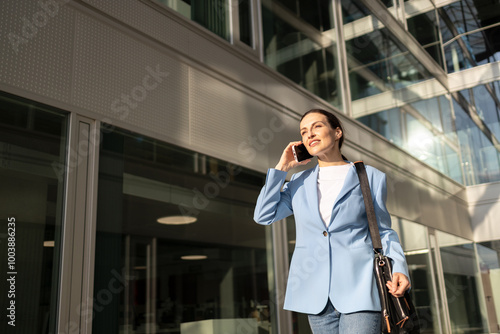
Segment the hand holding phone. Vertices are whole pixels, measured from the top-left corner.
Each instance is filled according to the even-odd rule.
[[[304,144],[298,144],[300,145],[296,145],[292,146],[293,155],[296,162],[300,162],[305,160],[313,158],[313,156],[309,154]]]

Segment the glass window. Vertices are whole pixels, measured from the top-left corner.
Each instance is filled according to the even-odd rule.
[[[454,110],[456,117],[456,126],[461,152],[462,160],[466,181],[466,185],[471,185],[481,183],[491,182],[500,180],[500,154],[498,150],[488,137],[478,127],[472,120],[469,115],[464,109],[469,107],[462,101],[457,101],[454,97],[453,102]]]
[[[252,15],[251,0],[239,0],[238,3],[239,19],[239,23],[240,41],[252,47],[253,47],[253,32]]]
[[[473,93],[476,110],[480,118],[485,122],[489,129],[497,139],[500,139],[500,115],[499,111],[500,105],[499,96],[497,96],[493,86],[488,84],[489,85],[481,85],[477,86],[472,89]]]
[[[178,12],[182,15],[198,23],[226,40],[230,40],[230,27],[229,29],[230,20],[229,16],[230,14],[228,2],[230,0],[155,0]]]
[[[278,11],[282,11],[284,10],[288,11],[295,16],[299,18],[319,31],[326,31],[333,28],[330,18],[331,12],[331,1],[307,1],[285,0],[263,0],[262,4],[269,8],[275,6]]]
[[[470,241],[450,235],[444,232],[436,231],[436,235],[439,247],[448,307],[452,333],[458,333],[462,332],[473,333],[485,333],[484,325],[486,320],[483,313],[483,308],[479,299],[480,285],[478,285],[481,278],[477,270],[477,265],[474,246]]]
[[[271,243],[266,238],[271,227],[260,226],[253,221],[255,201],[265,176],[198,153],[185,150],[141,135],[119,130],[109,133],[103,133],[99,162],[99,180],[95,260],[93,333],[137,333],[152,332],[154,327],[157,333],[221,333],[217,326],[224,325],[228,332],[269,332],[273,323],[270,310],[273,306],[268,279],[272,251],[265,245]],[[113,291],[107,288],[113,280]]]
[[[491,333],[497,332],[500,325],[500,240],[484,242],[477,244],[477,252],[479,258],[482,282],[490,328]]]
[[[455,119],[452,108],[452,104],[448,96],[443,95],[439,97],[440,103],[441,117],[443,125],[443,129],[444,133],[448,139],[455,143],[458,143],[456,130],[455,125]]]
[[[0,237],[2,252],[0,263],[3,273],[0,288],[2,292],[3,318],[0,322],[0,332],[5,333],[19,332],[26,333],[55,333],[57,312],[61,250],[61,239],[65,168],[65,156],[67,140],[67,117],[60,113],[49,110],[42,106],[10,96],[0,95],[0,202],[0,214],[3,228]]]
[[[365,97],[373,95],[386,91],[399,89],[431,77],[425,68],[408,52],[404,46],[394,40],[385,27],[369,33],[346,40],[346,48],[348,60],[350,85],[352,101]]]
[[[385,137],[391,142],[401,147],[403,144],[402,132],[401,123],[401,114],[399,108],[395,108],[388,110],[384,111],[370,115],[358,118],[359,121]]]
[[[437,303],[436,284],[433,277],[432,261],[427,240],[427,227],[401,218],[392,216],[392,227],[397,233],[404,250],[408,266],[412,286],[410,293],[414,304],[418,314],[422,333],[439,333],[440,324],[439,319],[439,304]]]
[[[434,10],[408,18],[407,23],[408,30],[434,59],[440,66],[444,68],[443,57],[442,57],[439,33],[439,29],[437,23],[436,13]]]
[[[336,48],[334,42],[323,43],[325,36],[318,30],[331,27],[321,19],[309,22],[303,20],[310,15],[317,15],[317,13],[329,13],[329,11],[321,11],[322,7],[315,2],[303,2],[310,4],[305,6],[299,17],[295,19],[288,13],[289,9],[277,1],[263,1],[262,5],[264,52],[265,63],[272,68],[313,93],[329,102],[336,107],[341,108],[341,102],[336,61]],[[314,22],[320,22],[322,26],[318,27]],[[291,6],[292,2],[287,2]]]
[[[461,160],[458,152],[445,143],[445,159],[447,175],[451,178],[460,183],[464,184]]]
[[[363,5],[359,1],[345,0],[341,0],[342,11],[343,23],[346,24],[358,20],[371,14],[369,10]]]
[[[500,14],[500,7],[497,3],[491,2],[476,2],[468,0],[457,1],[438,9],[440,20],[440,26],[448,71],[452,72],[487,63],[492,63],[500,60],[500,43],[497,38],[498,32],[498,26],[494,25],[499,22]]]

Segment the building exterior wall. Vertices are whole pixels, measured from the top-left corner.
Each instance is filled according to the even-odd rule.
[[[58,12],[25,44],[3,48],[3,87],[5,91],[33,99],[117,126],[149,135],[183,147],[198,151],[263,172],[275,163],[286,143],[297,137],[298,117],[308,109],[318,106],[332,110],[328,105],[303,89],[293,86],[255,59],[248,58],[206,31],[198,29],[175,13],[165,10],[160,13],[141,1],[130,1],[118,7],[107,2],[89,2],[90,7],[71,2],[60,6]],[[462,187],[437,173],[386,142],[360,124],[340,115],[345,124],[347,136],[346,151],[351,160],[363,159],[391,175],[394,195],[389,207],[400,216],[435,228],[446,229],[455,234],[468,238],[472,237],[469,220],[463,213],[467,206]],[[41,11],[39,4],[27,2],[24,6],[14,5],[11,12],[5,12],[4,24],[7,29],[22,36],[24,18]],[[457,217],[458,224],[447,228],[441,217],[451,212]],[[447,204],[441,206],[430,205],[437,200]],[[109,14],[120,23],[110,19],[103,14]],[[57,36],[53,32],[64,32],[65,36]]]

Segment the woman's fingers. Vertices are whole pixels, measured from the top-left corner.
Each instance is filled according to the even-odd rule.
[[[299,145],[303,142],[299,141],[293,141],[288,144],[283,151],[281,158],[276,167],[276,169],[281,169],[279,170],[287,171],[297,166],[307,164],[310,160],[309,158],[308,161],[304,161],[297,163],[294,158],[293,152],[292,150],[293,146]]]
[[[394,273],[392,279],[392,283],[391,281],[387,282],[387,286],[389,290],[389,293],[393,294],[396,297],[401,297],[404,295],[405,291],[409,289],[410,288],[410,284],[408,279],[405,274],[399,273]]]

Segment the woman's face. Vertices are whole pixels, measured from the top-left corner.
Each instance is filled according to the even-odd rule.
[[[339,127],[333,130],[328,121],[327,117],[319,113],[310,113],[303,118],[300,124],[300,132],[303,144],[305,145],[309,153],[314,156],[318,156],[327,155],[335,150],[336,146],[338,150],[338,140],[342,137],[342,132]]]

